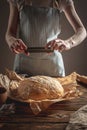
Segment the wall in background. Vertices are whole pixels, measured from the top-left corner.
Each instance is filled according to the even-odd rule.
[[[87,75],[87,57],[86,59],[87,53],[87,37],[81,44],[75,47],[70,50],[63,53],[64,60],[65,64],[66,71],[66,75],[74,71],[78,72],[78,73]],[[82,1],[83,0],[74,0],[75,7],[78,14],[84,25],[87,31],[87,15],[86,10],[87,12],[87,5],[86,7],[87,2],[86,0]],[[62,31],[63,29],[64,31],[63,33],[63,30],[61,34],[60,36],[61,38],[65,38],[65,39],[69,37],[70,36],[72,36],[74,32],[73,32],[72,28],[67,21],[64,15],[63,14],[61,18],[62,24],[61,22],[62,26]]]
[[[14,57],[13,53],[9,50],[8,45],[6,43],[5,39],[5,35],[7,27],[9,12],[9,3],[8,5],[7,0],[0,0],[0,73],[3,73],[6,67],[12,69]]]
[[[3,73],[6,67],[7,68],[12,69],[13,65],[14,58],[14,54],[11,52],[10,51],[6,43],[5,38],[5,34],[7,26],[9,13],[9,6],[6,0],[0,0],[0,73]],[[87,53],[87,37],[79,46],[75,47],[72,49],[68,51],[64,52],[63,51],[64,64],[65,62],[66,75],[74,71],[75,71],[81,74],[87,75],[87,57],[86,59]],[[77,12],[86,28],[87,30],[87,12],[86,14],[87,8],[87,0],[81,1],[83,0],[74,0],[75,5],[76,9]],[[67,21],[63,13],[62,12],[61,19],[61,25],[62,31],[60,35],[60,38],[65,39],[72,35],[73,35],[74,32],[73,32],[72,28]]]

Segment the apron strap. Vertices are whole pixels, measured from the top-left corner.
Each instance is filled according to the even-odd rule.
[[[18,10],[20,11],[24,6],[26,1],[25,0],[21,0],[18,4]]]
[[[58,8],[59,10],[59,0],[52,0],[53,9],[54,8]]]

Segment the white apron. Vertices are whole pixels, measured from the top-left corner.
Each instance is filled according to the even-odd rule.
[[[52,40],[57,38],[60,32],[59,16],[60,12],[58,9],[49,7],[36,7],[28,5],[24,5],[22,9],[20,10],[19,15],[20,19],[19,20],[19,36],[28,47],[43,47],[47,44],[46,43]],[[14,70],[19,73],[26,73],[33,76],[34,75],[40,75],[55,76],[65,76],[65,73],[63,61],[61,53],[55,50],[54,52],[50,54],[44,53],[31,53],[30,56],[27,56],[23,54],[17,54],[15,58],[14,66]]]

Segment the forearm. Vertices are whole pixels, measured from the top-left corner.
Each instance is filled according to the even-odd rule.
[[[64,12],[67,19],[72,27],[74,31],[75,32],[73,36],[72,36],[66,40],[65,39],[66,43],[68,43],[70,45],[70,49],[71,48],[78,45],[85,39],[87,34],[86,35],[86,30],[83,24],[76,11],[74,5],[73,1],[70,5],[65,8],[64,7]]]
[[[10,2],[9,3],[10,7],[9,5],[10,9],[10,12],[8,21],[8,25],[5,37],[8,44],[13,43],[17,36],[18,24],[19,20],[18,22],[19,18],[19,13],[17,7],[15,6]]]
[[[84,27],[80,27],[75,33],[75,34],[66,40],[64,41],[69,44],[70,44],[70,48],[71,48],[78,45],[86,38],[87,34],[86,29]]]

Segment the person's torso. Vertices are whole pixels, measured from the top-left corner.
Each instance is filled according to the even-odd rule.
[[[24,42],[28,47],[45,47],[45,46],[48,42],[57,38],[60,32],[60,24],[59,20],[60,16],[60,12],[59,9],[51,7],[52,6],[47,7],[49,6],[42,7],[44,6],[38,6],[26,4],[23,3],[19,11],[19,36]],[[22,67],[21,68],[26,70],[27,67],[29,68],[27,70],[34,71],[35,74],[39,73],[40,74],[58,75],[64,75],[64,68],[61,54],[57,51],[55,51],[49,55],[46,53],[31,53],[29,57],[30,58],[28,58],[23,55],[21,55],[19,59],[21,59],[20,63]],[[36,71],[32,70],[32,66],[34,70]],[[40,65],[41,63],[41,67],[40,69]],[[36,66],[35,64],[36,62]],[[28,65],[29,63],[29,67]],[[48,67],[49,65],[49,69]],[[53,3],[53,0],[52,1]]]
[[[26,44],[26,45],[33,46],[45,46],[46,43],[54,39],[56,39],[60,32],[59,13],[60,14],[59,10],[57,9],[56,9],[49,7],[37,7],[26,5],[24,5],[20,12],[20,20],[19,24],[20,36],[22,39]]]

